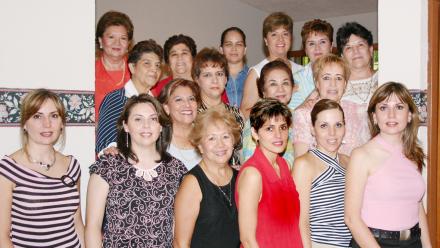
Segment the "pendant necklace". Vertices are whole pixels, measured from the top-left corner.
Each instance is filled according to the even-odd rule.
[[[229,192],[228,190],[228,194],[226,194],[216,182],[213,182],[214,186],[215,185],[225,198],[229,204],[228,204],[231,208],[232,206],[232,191],[231,187],[232,177],[231,179],[227,185],[224,186],[228,186]],[[205,168],[206,167],[205,163],[202,161],[201,160],[201,164],[203,164]]]
[[[47,171],[56,163],[56,154],[55,149],[52,148],[53,152],[53,161],[50,163],[45,163],[41,161],[38,161],[31,156],[28,152],[26,148],[23,149],[23,150],[28,160],[29,161],[34,164],[38,164],[41,167]]]

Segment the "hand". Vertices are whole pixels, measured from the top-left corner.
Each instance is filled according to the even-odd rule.
[[[117,147],[107,147],[109,148],[105,148],[103,151],[104,154],[106,155],[110,155],[115,156],[119,154],[119,151]]]

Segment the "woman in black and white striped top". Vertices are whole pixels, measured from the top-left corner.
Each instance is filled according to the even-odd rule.
[[[349,157],[337,153],[345,133],[345,123],[343,110],[337,102],[328,99],[324,99],[317,102],[311,113],[312,125],[312,133],[316,140],[317,148],[312,150],[296,159],[294,163],[292,174],[294,178],[300,198],[300,229],[304,248],[339,247],[349,247],[351,238],[351,234],[344,222],[344,200],[345,178],[345,166],[348,162]]]

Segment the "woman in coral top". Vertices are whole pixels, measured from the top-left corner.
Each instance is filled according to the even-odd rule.
[[[418,144],[417,135],[419,118],[417,108],[405,86],[399,83],[388,82],[377,89],[369,102],[368,110],[370,128],[373,139],[353,151],[348,167],[346,177],[345,210],[345,220],[354,238],[352,247],[367,247],[371,248],[382,247],[431,247],[426,216],[422,201],[425,190],[425,183],[422,177],[421,172],[425,157],[422,147]]]
[[[132,45],[133,39],[133,25],[129,17],[124,13],[113,11],[109,11],[102,16],[97,24],[95,40],[96,57],[95,66],[95,120],[98,121],[99,115],[99,110],[101,103],[105,96],[112,91],[123,87],[130,78],[130,73],[127,62],[127,54],[129,49]]]
[[[286,248],[302,248],[302,243],[298,226],[300,208],[298,194],[287,163],[279,154],[283,152],[287,144],[288,132],[292,116],[291,112],[286,105],[274,99],[267,98],[257,102],[251,110],[250,115],[250,121],[252,129],[252,135],[258,145],[253,156],[243,165],[238,176],[235,195],[238,209],[240,238],[243,247],[248,248],[258,247],[263,248],[281,247]]]

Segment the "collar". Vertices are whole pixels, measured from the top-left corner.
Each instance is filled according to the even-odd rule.
[[[125,97],[130,98],[130,97],[139,95],[139,93],[135,87],[134,84],[131,79],[125,84],[124,88],[125,92]],[[150,89],[148,93],[148,95],[153,96],[153,95]]]

